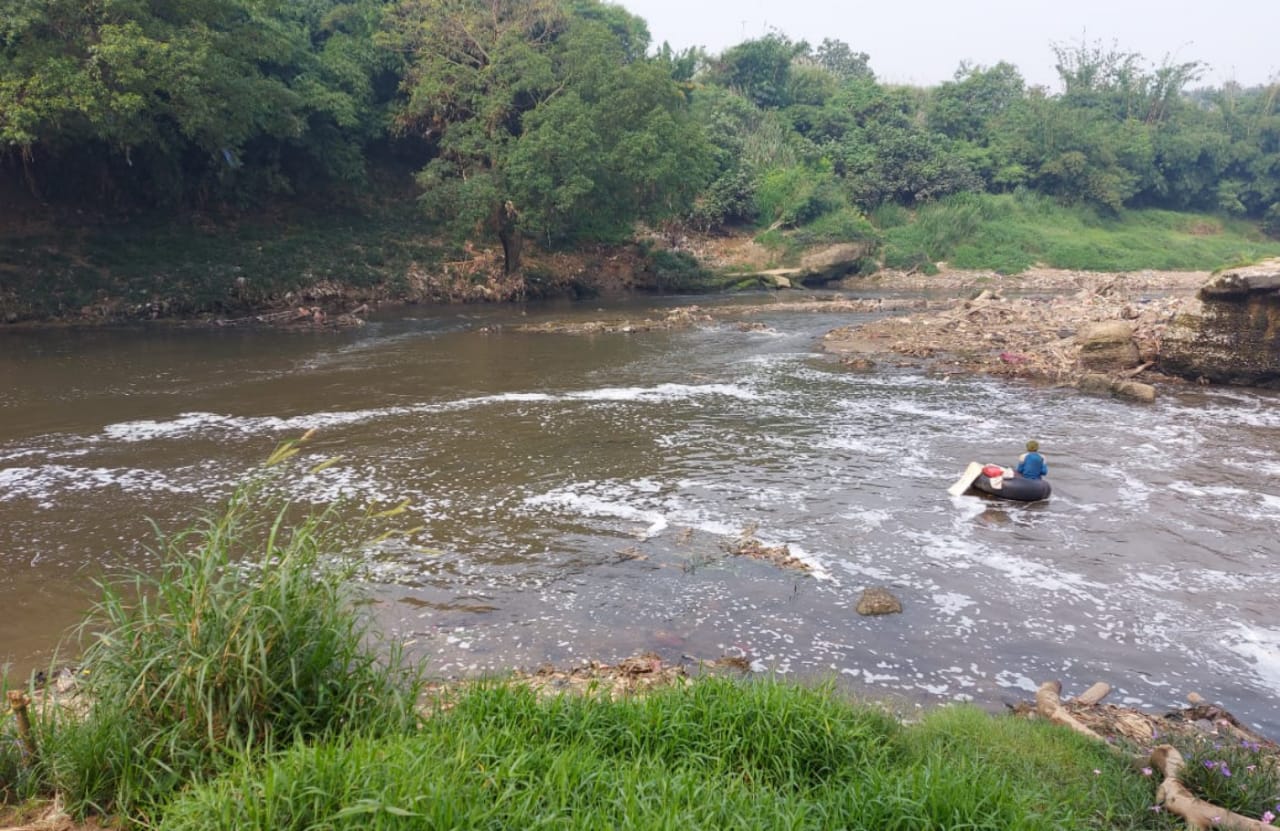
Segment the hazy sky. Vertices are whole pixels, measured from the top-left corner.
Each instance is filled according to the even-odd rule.
[[[1003,60],[1017,65],[1028,82],[1058,90],[1052,43],[1078,44],[1083,40],[1143,55],[1150,64],[1157,64],[1167,55],[1177,62],[1197,60],[1209,65],[1202,82],[1214,85],[1233,79],[1246,86],[1265,83],[1280,76],[1280,3],[1275,0],[1170,0],[1058,0],[875,0],[868,2],[822,0],[614,0],[648,22],[655,46],[667,40],[675,49],[701,45],[713,52],[776,30],[795,40],[805,39],[815,46],[827,37],[848,43],[856,51],[866,52],[878,77],[885,82],[931,85],[951,78],[962,60],[989,66]]]

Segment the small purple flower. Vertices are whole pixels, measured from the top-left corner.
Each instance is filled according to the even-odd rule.
[[[1277,815],[1269,810],[1262,815],[1261,820],[1265,824],[1269,824],[1273,822]]]
[[[1211,770],[1217,767],[1217,762],[1212,760],[1205,760],[1203,763],[1206,768]]]
[[[1150,767],[1143,767],[1142,770],[1142,775],[1150,777],[1153,773],[1153,769]]]
[[[1219,768],[1223,776],[1228,778],[1232,776],[1232,774],[1225,761],[1220,763]]]
[[[1159,804],[1150,806],[1150,810],[1157,813],[1161,812],[1162,808]]]

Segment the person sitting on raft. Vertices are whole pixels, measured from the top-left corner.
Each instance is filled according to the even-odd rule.
[[[1026,445],[1027,452],[1022,455],[1015,470],[1017,475],[1027,479],[1038,480],[1047,474],[1047,464],[1044,458],[1038,451],[1039,446],[1037,440],[1029,440]]]

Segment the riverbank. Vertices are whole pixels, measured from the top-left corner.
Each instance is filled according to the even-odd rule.
[[[636,228],[630,239],[547,251],[528,240],[520,271],[505,274],[500,247],[485,239],[453,248],[423,219],[411,194],[379,190],[361,200],[321,210],[299,204],[232,218],[148,216],[125,219],[84,214],[11,218],[0,229],[0,325],[90,324],[141,321],[190,321],[237,325],[333,326],[352,323],[356,310],[390,304],[430,305],[519,302],[550,297],[613,296],[630,293],[696,293],[759,287],[788,288],[826,284],[847,274],[922,292],[1009,275],[1010,285],[1050,287],[1038,262],[1066,273],[1107,273],[1166,277],[1179,268],[1210,270],[1228,262],[1280,255],[1280,246],[1247,223],[1207,215],[1130,211],[1103,225],[1067,208],[1030,212],[1015,199],[993,196],[974,198],[992,210],[974,214],[972,200],[956,200],[880,217],[883,227],[866,226],[863,238],[851,239],[802,227],[789,230],[744,228],[728,234],[697,234],[688,230]],[[1012,221],[1021,231],[1016,240],[1000,237]],[[942,258],[964,265],[965,271],[947,269]]]
[[[842,828],[874,829],[926,820],[941,828],[1106,829],[1234,828],[1255,831],[1272,828],[1280,769],[1280,745],[1249,730],[1224,709],[1193,695],[1188,706],[1159,714],[1103,703],[1110,689],[1104,682],[1066,698],[1057,682],[1042,683],[1034,701],[1010,702],[1008,715],[986,714],[969,705],[914,710],[849,698],[832,687],[742,679],[748,668],[732,660],[688,668],[647,653],[612,665],[595,662],[564,670],[551,667],[482,682],[429,683],[424,689],[421,724],[377,738],[339,735],[273,752],[252,753],[213,778],[198,777],[150,817],[158,828],[280,831],[320,821],[333,828],[418,828],[426,818],[448,816],[448,827],[476,827],[499,817],[507,825],[562,816],[567,828],[666,827],[674,814],[697,827],[722,827],[725,812],[772,827],[785,816],[839,817]],[[0,808],[0,831],[94,831],[130,823],[130,817],[68,813],[63,795]],[[745,778],[717,795],[681,784],[687,780],[716,782],[727,772]],[[657,788],[665,794],[660,801],[618,799]],[[840,796],[852,788],[861,795],[856,807]],[[796,791],[782,783],[808,782]],[[425,782],[433,798],[421,801]],[[477,771],[471,759],[487,759]]]

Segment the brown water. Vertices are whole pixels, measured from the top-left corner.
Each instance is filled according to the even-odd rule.
[[[382,616],[438,674],[457,675],[590,659],[614,661],[648,648],[671,660],[743,654],[762,672],[832,676],[862,690],[920,701],[1025,699],[1038,681],[1060,677],[1072,691],[1099,679],[1114,683],[1118,702],[1164,707],[1194,690],[1219,701],[1271,735],[1280,735],[1280,397],[1273,393],[1195,388],[1143,406],[987,379],[947,378],[894,367],[855,373],[813,352],[820,334],[857,316],[764,311],[768,331],[739,331],[732,317],[686,331],[580,337],[514,333],[510,326],[551,316],[599,317],[587,306],[408,313],[343,333],[180,329],[0,332],[0,662],[19,674],[47,661],[62,632],[82,614],[94,576],[148,565],[148,518],[171,529],[211,505],[280,441],[317,426],[316,455],[342,454],[334,468],[290,480],[294,497],[316,503],[412,500],[410,523],[426,527],[412,542],[369,552],[368,576]],[[1050,502],[1027,506],[945,494],[970,459],[1009,462],[1032,435],[1042,442],[1055,492]],[[752,524],[766,544],[785,544],[814,565],[814,577],[724,555],[724,540]],[[864,619],[852,611],[862,589],[886,585],[904,600],[903,615]],[[720,302],[769,305],[763,296]]]

